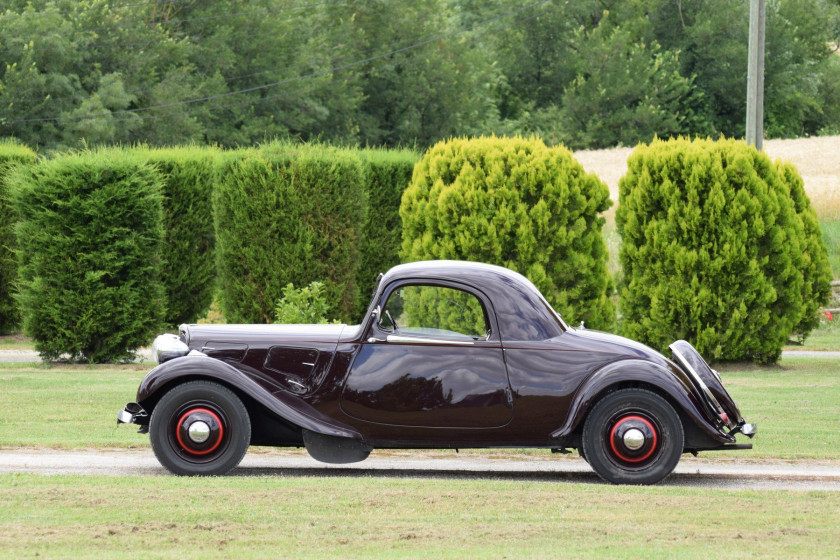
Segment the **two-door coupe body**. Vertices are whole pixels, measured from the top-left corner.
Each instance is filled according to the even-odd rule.
[[[736,432],[752,437],[756,426],[746,423],[715,372],[686,341],[672,344],[673,361],[648,347],[623,337],[567,325],[528,279],[505,268],[472,262],[428,261],[396,266],[379,278],[369,309],[360,325],[182,325],[179,335],[161,335],[153,345],[159,365],[149,372],[138,389],[136,403],[130,403],[118,414],[118,422],[134,422],[150,434],[152,446],[160,462],[173,473],[192,475],[223,474],[239,464],[249,445],[303,446],[319,461],[339,463],[361,461],[375,448],[543,448],[561,451],[575,447],[601,477],[615,483],[650,484],[670,475],[683,452],[752,447],[735,443]]]

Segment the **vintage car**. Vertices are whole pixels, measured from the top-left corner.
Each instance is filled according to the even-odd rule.
[[[735,442],[737,432],[752,438],[756,425],[747,424],[716,373],[685,340],[671,344],[672,359],[630,339],[566,324],[529,280],[505,268],[472,262],[428,261],[396,266],[378,279],[370,306],[361,325],[182,325],[179,335],[160,335],[153,346],[158,364],[141,382],[135,400],[118,413],[118,423],[135,423],[149,433],[153,450],[161,464],[176,475],[221,475],[238,465],[250,445],[305,447],[313,458],[330,464],[362,461],[375,448],[543,448],[562,453],[574,447],[601,477],[613,483],[652,484],[670,475],[684,452],[752,448]]]

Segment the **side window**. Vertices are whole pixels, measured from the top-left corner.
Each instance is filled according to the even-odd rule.
[[[489,326],[484,308],[480,300],[473,294],[449,287],[426,285],[407,285],[399,288],[391,293],[379,320],[380,329],[404,335],[416,336],[468,338],[474,340],[485,338],[489,335]]]

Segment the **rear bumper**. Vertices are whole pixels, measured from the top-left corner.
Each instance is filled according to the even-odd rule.
[[[757,425],[754,423],[747,423],[742,421],[730,432],[730,436],[739,433],[740,433],[752,439],[755,435],[757,430]]]

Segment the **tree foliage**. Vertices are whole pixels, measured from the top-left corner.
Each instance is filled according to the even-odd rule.
[[[427,147],[449,136],[533,131],[550,143],[562,142],[573,148],[629,144],[677,134],[743,134],[748,8],[745,0],[581,0],[574,2],[530,0],[307,1],[303,0],[159,0],[152,2],[113,2],[109,0],[8,0],[1,11],[0,136],[13,136],[42,151],[99,144],[140,142],[155,146],[200,142],[231,146],[255,145],[269,138],[324,140],[342,144]],[[840,59],[833,54],[840,36],[840,5],[834,0],[772,0],[767,7],[766,130],[771,137],[837,132],[840,115]]]
[[[19,220],[16,229],[19,257],[20,305],[25,333],[34,339],[36,348],[45,360],[55,360],[65,356],[72,360],[100,363],[130,359],[136,348],[148,343],[155,330],[161,327],[165,311],[164,289],[159,277],[162,231],[162,203],[160,178],[155,169],[136,155],[123,150],[113,149],[72,154],[15,169],[9,179],[11,197]]]
[[[714,360],[750,360],[762,363],[777,361],[788,336],[797,329],[812,329],[816,308],[826,296],[828,268],[824,246],[814,228],[812,211],[792,167],[773,163],[765,155],[742,142],[680,139],[639,146],[628,160],[628,172],[620,181],[620,201],[616,219],[622,242],[619,254],[625,277],[619,290],[624,333],[663,351],[674,339],[689,339],[702,354]]]
[[[614,308],[610,296],[613,287],[606,266],[606,248],[601,232],[604,222],[600,214],[611,205],[607,188],[595,175],[587,174],[567,149],[560,147],[548,148],[538,139],[485,137],[473,139],[455,139],[438,143],[428,151],[417,165],[411,184],[404,194],[400,211],[403,223],[402,255],[404,260],[449,259],[478,261],[505,266],[526,275],[568,321],[585,321],[591,327],[608,328],[614,319]]]
[[[6,179],[9,173],[16,167],[22,165],[32,165],[37,161],[37,155],[31,149],[11,139],[1,139],[0,144],[0,334],[8,334],[19,326],[20,316],[14,297],[17,274],[17,264],[15,251],[14,226],[16,219],[8,197],[8,190],[6,184]]]

